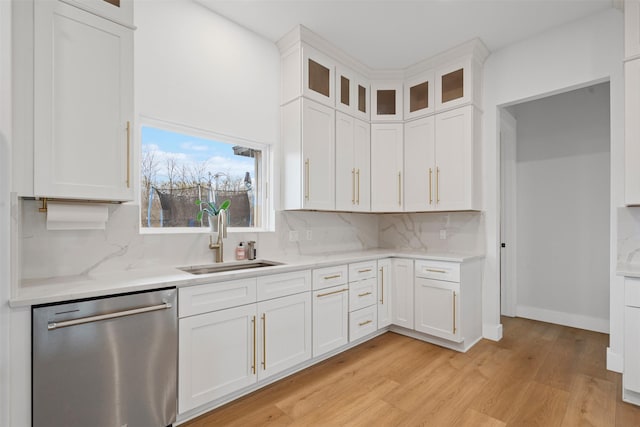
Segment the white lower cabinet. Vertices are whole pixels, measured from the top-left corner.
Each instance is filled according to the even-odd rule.
[[[275,299],[258,303],[257,310],[260,317],[259,351],[260,365],[258,371],[258,379],[261,380],[281,372],[311,358],[312,353],[311,326],[311,297],[309,292],[303,293]]]
[[[349,340],[348,337],[349,327],[348,323],[349,307],[349,289],[347,284],[337,286],[316,291],[313,292],[313,357],[319,356],[347,344]]]
[[[391,259],[383,259],[378,261],[377,265],[378,271],[377,277],[378,293],[378,315],[377,313],[378,328],[383,328],[389,326],[392,321],[392,303],[391,298],[392,274]]]
[[[415,330],[445,339],[456,341],[460,341],[459,326],[459,303],[460,297],[459,284],[450,282],[421,278],[417,277],[415,280]]]
[[[630,278],[625,278],[624,338],[624,357],[623,380],[623,400],[640,406],[640,363],[638,362],[640,359],[640,279]]]
[[[349,313],[349,341],[354,341],[375,332],[377,329],[377,306],[373,305]]]
[[[255,344],[257,336],[256,304],[243,306],[180,319],[179,324],[179,412],[182,413],[219,398],[256,382],[257,378],[257,356]]]
[[[407,259],[396,258],[392,260],[393,281],[392,292],[392,324],[413,330],[414,324],[414,281],[413,260]]]

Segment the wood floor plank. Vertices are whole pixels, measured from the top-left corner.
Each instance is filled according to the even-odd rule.
[[[483,340],[465,354],[456,352],[393,333],[385,334],[186,423],[184,427],[250,426],[484,426],[489,427],[568,426],[640,427],[640,408],[621,401],[621,375],[605,370],[608,335],[518,318],[503,318],[504,338],[499,342]]]

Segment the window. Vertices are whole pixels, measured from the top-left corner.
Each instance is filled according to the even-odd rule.
[[[143,125],[141,129],[141,163],[140,167],[141,187],[140,193],[141,227],[148,230],[167,229],[193,231],[209,230],[209,216],[205,213],[198,220],[198,213],[202,208],[195,202],[199,200],[213,203],[217,208],[226,200],[231,201],[228,210],[228,227],[244,229],[259,229],[265,227],[268,212],[265,200],[265,182],[268,151],[268,145],[244,141],[233,141],[227,137],[183,129],[178,131]]]

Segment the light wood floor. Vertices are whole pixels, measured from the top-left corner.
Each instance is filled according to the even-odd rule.
[[[481,341],[465,355],[392,333],[388,333],[209,413],[184,425],[192,427],[235,426],[334,426],[338,425],[361,426],[519,426],[608,426],[627,427],[640,426],[640,408],[621,402],[621,375],[605,370],[605,358],[608,335],[522,319],[503,318],[504,338],[499,342]]]

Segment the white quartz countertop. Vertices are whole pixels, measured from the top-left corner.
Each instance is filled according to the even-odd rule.
[[[231,271],[197,275],[191,274],[177,269],[184,266],[148,268],[78,276],[70,276],[23,280],[16,295],[11,298],[10,303],[11,307],[20,307],[111,295],[171,287],[182,287],[250,277],[255,277],[259,275],[281,273],[303,269],[309,269],[393,257],[456,262],[465,262],[483,258],[483,255],[466,253],[429,253],[413,251],[376,249],[365,251],[320,255],[313,255],[289,257],[285,256],[260,259],[278,262],[283,264],[263,268]]]

